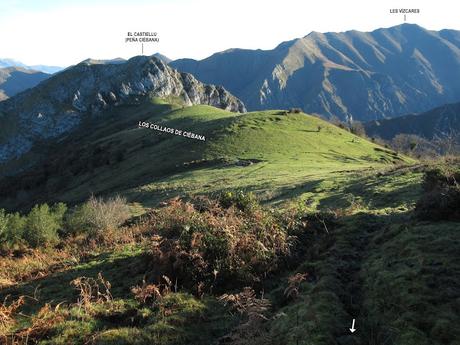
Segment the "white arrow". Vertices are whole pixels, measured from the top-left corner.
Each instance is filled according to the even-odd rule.
[[[353,319],[352,323],[352,327],[350,329],[351,333],[354,333],[356,331],[355,326],[355,319]]]

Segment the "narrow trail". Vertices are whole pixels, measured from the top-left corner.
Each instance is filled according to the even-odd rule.
[[[367,332],[365,329],[368,317],[368,311],[364,310],[363,303],[363,286],[364,284],[361,272],[367,251],[368,245],[375,231],[384,225],[374,216],[364,215],[357,215],[353,217],[352,225],[347,225],[340,231],[336,234],[337,238],[334,250],[334,256],[339,264],[337,271],[341,284],[342,289],[339,293],[339,297],[343,305],[344,310],[349,317],[349,324],[344,326],[343,333],[337,337],[337,343],[341,345],[346,345],[350,344],[363,345],[368,343],[364,338]],[[351,328],[353,319],[356,319],[355,326],[356,331],[352,333],[349,328]]]
[[[305,295],[297,303],[299,310],[298,315],[301,326],[297,326],[296,318],[291,318],[285,324],[289,327],[283,328],[284,338],[277,338],[274,344],[319,345],[390,345],[390,343],[383,343],[376,340],[375,334],[380,334],[380,318],[367,309],[364,302],[366,297],[365,267],[369,254],[369,248],[375,235],[380,234],[387,224],[386,220],[379,216],[368,214],[357,214],[348,217],[335,228],[330,231],[319,236],[312,234],[310,246],[305,254],[304,263],[300,264],[296,271],[307,271],[313,275],[310,290],[305,290]],[[355,332],[349,331],[355,318]]]

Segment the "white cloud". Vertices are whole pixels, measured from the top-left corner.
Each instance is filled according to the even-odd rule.
[[[133,44],[125,44],[123,39],[127,31],[158,31],[161,43],[145,45],[145,54],[152,54],[157,51],[173,58],[187,57],[203,58],[215,52],[234,47],[270,49],[281,42],[306,35],[311,31],[342,31],[351,29],[368,30],[400,24],[403,20],[402,15],[390,15],[388,9],[405,7],[422,9],[420,15],[409,15],[408,20],[430,29],[453,28],[459,29],[458,14],[459,4],[449,0],[366,1],[362,0],[343,1],[269,0],[190,0],[158,1],[105,2],[98,1],[61,5],[55,8],[48,6],[46,10],[12,11],[9,16],[0,18],[0,29],[2,45],[1,56],[15,58],[29,64],[46,64],[69,65],[90,57],[101,58],[129,57],[140,54],[140,46]]]

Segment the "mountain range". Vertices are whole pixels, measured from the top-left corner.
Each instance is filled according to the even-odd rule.
[[[7,67],[5,68],[0,68],[0,101],[4,100],[17,94],[27,89],[35,86],[42,81],[48,78],[50,75],[45,73],[24,68],[20,67]]]
[[[40,65],[28,66],[19,61],[12,59],[0,59],[0,101],[4,100],[17,94],[29,88],[33,87],[53,74],[65,69],[63,67]],[[89,58],[81,62],[93,64],[115,64],[127,62],[127,59],[119,58],[104,60]],[[170,63],[172,60],[161,54],[157,53],[152,56],[161,60],[166,63]]]
[[[307,112],[328,118],[337,117],[343,120],[357,120],[365,122],[427,111],[446,104],[460,101],[460,31],[452,30],[431,31],[414,24],[403,24],[394,27],[378,29],[371,32],[349,31],[338,33],[326,33],[312,32],[304,37],[284,42],[271,50],[230,49],[213,55],[203,60],[184,59],[172,60],[159,53],[152,55],[180,71],[193,74],[197,79],[210,84],[221,85],[244,102],[248,110],[281,109],[298,107]],[[17,66],[25,68],[32,68],[12,59],[2,59],[0,66]],[[94,64],[121,63],[127,60],[118,58],[110,60],[84,60]]]
[[[410,134],[419,136],[429,140],[451,134],[460,135],[460,102],[453,104],[447,104],[420,114],[410,114],[390,119],[377,120],[365,123],[364,125],[367,135],[374,137],[379,137],[383,139],[389,140],[400,134]]]
[[[77,127],[84,121],[99,116],[114,107],[136,104],[152,97],[169,98],[179,97],[185,105],[206,104],[237,112],[251,110],[301,108],[306,112],[328,118],[337,117],[343,120],[358,120],[369,122],[366,127],[370,135],[390,137],[399,130],[420,134],[430,139],[436,133],[448,132],[448,125],[456,126],[455,114],[446,119],[445,110],[435,110],[427,115],[410,115],[394,122],[384,120],[407,114],[423,113],[436,107],[460,101],[460,31],[450,30],[430,31],[414,24],[404,24],[394,27],[367,32],[351,31],[340,33],[311,33],[305,37],[282,43],[272,50],[256,50],[232,49],[217,53],[203,60],[181,59],[174,61],[158,53],[151,57],[141,56],[126,60],[122,59],[102,60],[87,59],[52,76],[20,67],[0,69],[0,97],[8,99],[0,103],[0,117],[3,123],[0,133],[0,161],[4,162],[21,156],[39,142],[64,135]],[[15,60],[0,60],[0,65],[21,64]]]
[[[57,66],[39,65],[27,65],[19,61],[13,59],[3,58],[4,59],[0,59],[0,68],[13,67],[21,67],[27,69],[38,71],[49,74],[53,74],[60,71],[64,69],[65,68]]]
[[[127,106],[143,102],[155,97],[179,99],[182,105],[205,104],[236,112],[246,112],[245,105],[221,86],[206,85],[197,80],[191,74],[178,72],[155,57],[137,56],[125,62],[113,63],[104,63],[85,61],[69,68],[47,79],[34,88],[25,91],[0,103],[0,119],[4,125],[0,130],[0,162],[20,157],[31,149],[36,143],[67,134],[86,120],[98,118],[114,107]]]
[[[300,107],[306,112],[328,117],[336,116],[341,119],[367,121],[394,117],[410,113],[422,112],[444,104],[460,101],[460,31],[451,30],[431,31],[414,24],[403,24],[395,27],[379,29],[371,32],[350,31],[339,33],[325,33],[313,32],[304,37],[282,43],[272,50],[230,49],[213,55],[203,60],[181,59],[170,62],[171,66],[185,72],[191,73],[204,82],[222,85],[242,100],[250,110]]]

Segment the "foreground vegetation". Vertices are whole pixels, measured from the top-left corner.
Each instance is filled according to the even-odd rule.
[[[106,200],[92,196],[89,200],[81,205],[69,209],[65,203],[59,203],[50,207],[46,204],[35,205],[27,215],[22,215],[18,213],[8,213],[0,208],[0,249],[4,252],[20,252],[27,247],[33,248],[44,247],[58,243],[60,239],[83,233],[96,239],[116,229],[130,217],[130,211],[125,199],[118,196]]]
[[[3,247],[0,269],[1,296],[0,325],[3,342],[7,344],[332,344],[457,344],[460,337],[457,326],[460,312],[459,213],[459,162],[450,161],[431,166],[415,165],[330,175],[329,179],[297,186],[280,201],[263,206],[251,192],[229,191],[220,193],[211,198],[199,196],[172,199],[140,216],[128,220],[125,200],[121,198],[91,199],[77,207],[38,205],[25,215],[2,213],[7,235],[17,240]],[[50,242],[29,238],[32,229],[55,229]],[[355,317],[357,330],[353,335],[348,331]],[[101,224],[93,219],[111,220]]]

